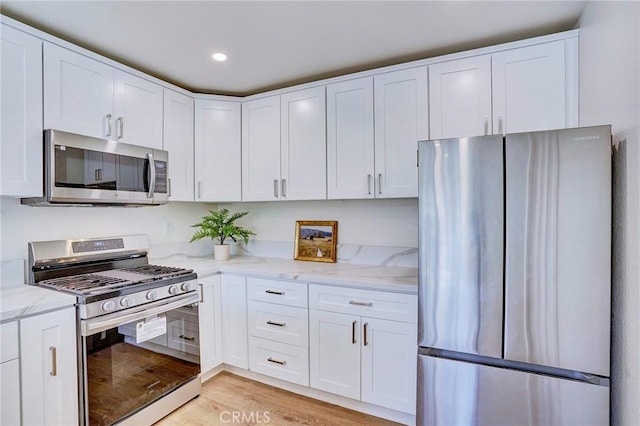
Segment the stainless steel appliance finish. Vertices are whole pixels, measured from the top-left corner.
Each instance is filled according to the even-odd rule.
[[[101,205],[156,205],[168,202],[168,152],[119,142],[115,140],[105,140],[49,129],[44,132],[44,176],[45,182],[44,197],[28,198],[21,199],[23,204],[32,205],[64,205],[68,204]]]
[[[502,352],[503,246],[503,205],[502,136],[484,136],[484,137],[443,140],[421,145],[420,172],[420,256],[421,261],[420,276],[421,287],[419,309],[419,346],[436,348],[500,357]]]
[[[600,126],[510,135],[419,142],[420,189],[420,240],[418,425],[573,424],[609,424],[609,380],[611,265],[611,126]]]
[[[197,282],[197,275],[190,270],[148,264],[149,243],[145,235],[35,242],[29,242],[30,284],[73,294],[77,299],[77,318],[81,412],[82,424],[109,424],[118,423],[134,417],[136,422],[152,423],[158,420],[161,412],[165,414],[200,394],[200,366],[197,348],[191,343],[199,341],[198,322],[198,303],[200,299]]]

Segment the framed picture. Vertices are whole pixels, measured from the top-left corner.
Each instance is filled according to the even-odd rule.
[[[336,263],[337,232],[337,221],[296,221],[294,260],[299,260]]]

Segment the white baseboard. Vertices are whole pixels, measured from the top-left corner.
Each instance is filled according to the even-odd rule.
[[[400,423],[411,426],[415,426],[416,420],[416,416],[410,414],[347,398],[333,394],[308,387],[288,382],[236,367],[225,364],[223,364],[201,374],[201,379],[203,383],[223,371],[227,371],[234,374],[301,395],[344,407],[353,410]]]

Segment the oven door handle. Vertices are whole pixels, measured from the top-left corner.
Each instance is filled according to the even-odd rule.
[[[134,312],[128,310],[105,315],[100,317],[80,321],[82,336],[89,336],[112,328],[121,325],[173,310],[186,305],[197,304],[199,300],[198,292],[187,293],[187,294],[153,302],[136,308]]]

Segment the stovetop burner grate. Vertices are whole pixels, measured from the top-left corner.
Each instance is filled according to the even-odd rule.
[[[181,268],[165,266],[153,265],[148,264],[127,268],[123,268],[122,271],[132,272],[146,275],[157,276],[161,276],[168,275],[166,276],[181,275],[186,274],[192,272],[192,270],[188,270]]]
[[[93,274],[84,274],[57,278],[46,280],[39,282],[39,285],[61,290],[64,290],[78,294],[84,294],[96,289],[115,288],[133,284],[133,281]]]

